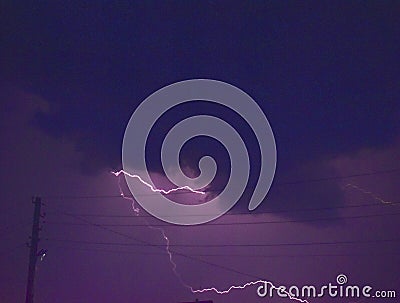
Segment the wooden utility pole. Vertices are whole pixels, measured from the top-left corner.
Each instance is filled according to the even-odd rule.
[[[34,289],[34,280],[35,276],[36,264],[38,256],[38,252],[37,251],[38,247],[40,227],[41,207],[42,203],[40,197],[33,197],[31,202],[35,205],[34,210],[32,232],[30,246],[29,264],[28,271],[28,276],[26,294],[26,303],[33,303]]]

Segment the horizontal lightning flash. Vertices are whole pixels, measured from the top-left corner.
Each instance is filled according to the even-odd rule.
[[[140,176],[135,174],[131,174],[123,170],[121,170],[117,172],[110,172],[113,174],[117,177],[121,174],[123,174],[132,178],[136,178],[142,183],[148,187],[154,192],[158,192],[164,194],[169,194],[178,191],[185,190],[198,194],[205,194],[205,192],[196,190],[188,186],[184,186],[175,188],[168,190],[154,188],[151,184],[143,180]]]
[[[192,291],[194,293],[202,293],[206,292],[213,291],[218,294],[227,294],[231,291],[235,289],[244,289],[249,286],[256,285],[260,283],[266,283],[270,284],[273,288],[277,288],[270,282],[265,281],[261,280],[257,280],[259,281],[251,281],[246,283],[242,285],[233,285],[228,288],[229,289],[223,290],[218,290],[218,289],[214,287],[202,289],[194,290],[193,288]]]
[[[298,298],[291,295],[290,293],[279,287],[276,287],[272,282],[263,280],[258,280],[256,281],[251,281],[246,283],[242,285],[233,285],[228,288],[229,289],[223,290],[219,290],[214,287],[197,290],[192,290],[193,293],[202,293],[210,291],[213,291],[218,294],[227,294],[231,291],[235,289],[239,289],[241,290],[246,288],[246,287],[255,285],[259,284],[264,284],[259,287],[257,291],[258,293],[263,286],[264,285],[265,288],[267,284],[271,286],[273,290],[274,289],[277,289],[279,292],[284,293],[292,300],[303,303],[309,303],[309,301]]]
[[[396,203],[391,201],[387,201],[382,198],[378,196],[374,193],[371,191],[369,191],[358,186],[350,183],[347,183],[344,188],[349,188],[349,187],[359,191],[364,194],[371,196],[374,199],[382,203],[383,204],[398,204]]]

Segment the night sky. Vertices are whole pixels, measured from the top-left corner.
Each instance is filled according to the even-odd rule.
[[[31,231],[33,208],[31,196],[42,196],[44,214],[39,248],[48,250],[46,257],[36,265],[35,302],[128,302],[161,303],[212,299],[215,303],[246,302],[292,302],[281,298],[258,298],[255,285],[223,295],[212,293],[192,294],[174,274],[160,231],[146,227],[146,222],[164,229],[170,241],[174,261],[183,282],[196,288],[216,287],[221,290],[262,278],[280,285],[323,285],[335,281],[338,274],[346,274],[352,285],[371,285],[375,289],[400,291],[399,185],[400,167],[400,3],[395,1],[257,1],[246,3],[231,1],[118,1],[3,1],[0,5],[0,180],[1,187],[0,218],[0,301],[5,303],[24,302],[29,252],[27,245]],[[262,108],[272,127],[277,145],[277,170],[273,184],[263,204],[252,213],[246,209],[261,169],[258,142],[245,121],[231,110],[199,100],[193,104],[174,107],[156,123],[148,141],[146,160],[154,182],[159,188],[171,188],[162,171],[160,152],[162,141],[169,129],[184,118],[201,114],[215,115],[231,124],[246,142],[252,166],[248,186],[239,202],[225,215],[210,223],[191,227],[174,226],[153,218],[143,210],[136,217],[130,202],[119,197],[118,179],[109,172],[121,169],[121,148],[125,128],[136,107],[152,93],[165,86],[179,81],[199,78],[214,79],[232,84],[249,94]],[[217,195],[229,177],[230,161],[226,149],[214,139],[200,137],[186,143],[180,154],[181,166],[192,176],[199,174],[198,161],[204,155],[212,155],[218,164],[218,174],[208,188],[210,195]],[[349,303],[357,300],[323,297],[308,301]],[[191,203],[194,194],[184,193],[170,198],[181,203]],[[398,299],[365,299],[356,302],[398,302]]]

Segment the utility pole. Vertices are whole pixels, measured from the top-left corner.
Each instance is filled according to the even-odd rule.
[[[37,251],[38,247],[40,227],[41,207],[42,203],[40,197],[33,197],[31,202],[35,205],[34,210],[32,232],[30,246],[29,264],[28,271],[28,276],[26,294],[26,299],[25,303],[33,303],[34,289],[34,280],[35,276],[36,264],[38,256],[38,252]]]

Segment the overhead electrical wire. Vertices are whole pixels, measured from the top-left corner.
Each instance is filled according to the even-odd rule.
[[[387,205],[395,206],[400,204],[400,202],[391,202],[386,204],[380,203],[368,203],[352,205],[345,205],[325,207],[307,208],[285,209],[280,209],[268,211],[258,212],[243,212],[227,213],[223,216],[229,216],[246,215],[250,216],[259,215],[269,214],[288,213],[298,212],[319,211],[341,209],[370,207],[378,206]],[[137,214],[125,215],[100,214],[75,213],[67,213],[73,215],[84,217],[93,217],[116,218],[127,218],[154,217],[148,214],[144,215]],[[211,214],[199,214],[187,215],[177,214],[173,216],[207,216]]]
[[[242,258],[240,257],[249,258],[289,258],[326,257],[352,257],[391,256],[400,256],[400,252],[390,252],[386,253],[361,253],[329,254],[297,254],[293,255],[281,254],[272,255],[256,254],[216,254],[212,254],[208,253],[204,254],[200,253],[191,254],[192,256],[197,257],[235,257]],[[63,245],[55,245],[54,248],[83,251],[90,251],[108,253],[124,254],[143,255],[154,255],[165,256],[165,253],[158,252],[144,251],[133,251],[112,249],[94,248],[90,248],[74,247]]]
[[[244,244],[234,244],[230,243],[220,244],[170,244],[169,247],[202,248],[200,247],[209,248],[234,247],[270,247],[293,246],[309,246],[332,245],[345,245],[358,244],[381,243],[387,243],[400,242],[400,238],[396,238],[394,239],[381,239],[359,240],[337,241],[329,241],[288,243],[274,243],[254,244],[250,243]],[[137,246],[141,247],[145,246],[156,247],[165,247],[165,244],[143,243],[139,244],[137,243],[115,242],[106,242],[86,241],[82,240],[60,239],[47,239],[47,241],[54,242],[66,242],[82,244],[104,245],[117,246]]]
[[[169,249],[169,252],[177,256],[180,256],[193,261],[209,265],[210,266],[234,273],[252,278],[259,279],[265,279],[259,276],[243,272],[230,267],[211,262],[206,260],[194,257],[190,255],[179,252]],[[120,232],[91,222],[78,216],[76,218],[83,221],[89,223],[87,224],[92,224],[102,229],[118,235],[135,241],[140,243],[160,249],[165,251],[165,244],[162,246],[154,245],[149,242]],[[276,283],[276,282],[269,279],[272,283]],[[60,210],[61,213],[64,212]]]
[[[378,217],[391,216],[396,216],[400,215],[400,212],[393,213],[373,214],[366,215],[344,216],[306,219],[292,220],[263,221],[249,222],[236,222],[214,223],[210,223],[197,225],[197,227],[227,226],[246,225],[276,224],[287,223],[298,223],[319,221],[334,220],[339,220],[343,219],[347,220],[352,219],[358,219]],[[101,224],[102,226],[113,227],[147,227],[149,224],[140,224],[136,223],[134,224]],[[65,222],[51,222],[45,222],[49,224],[60,225],[83,226],[88,225],[83,223]],[[177,225],[165,223],[155,223],[150,226],[157,227],[180,227],[180,225]]]
[[[280,182],[276,182],[273,184],[279,186],[286,185],[292,185],[305,183],[309,183],[329,181],[361,177],[399,172],[400,172],[400,168],[394,168],[396,169],[379,170],[370,172],[358,173],[341,176],[334,176],[315,178],[299,180]],[[122,198],[122,196],[118,194],[119,195],[86,195],[88,196],[80,195],[73,196],[65,195],[45,195],[41,197],[44,199],[64,200],[77,199],[79,200],[84,199],[95,199],[118,198]],[[188,194],[190,192],[182,191],[177,191],[168,195]],[[222,188],[218,189],[208,189],[207,192],[218,192],[224,189]],[[151,196],[156,194],[154,193],[150,193],[146,194],[139,194],[136,196]]]
[[[259,244],[234,244],[204,245],[204,247],[233,247],[244,246],[248,247],[259,246],[267,247],[278,246],[300,246],[323,245],[353,244],[374,243],[391,243],[400,241],[400,239],[381,239],[377,240],[344,241],[328,242],[314,242],[292,243]],[[160,249],[165,250],[165,244],[155,244],[132,236],[110,228],[107,226],[89,221],[81,216],[59,211],[65,215],[72,216],[88,225],[92,225],[138,243],[119,243],[122,245],[154,247]],[[289,182],[276,183],[276,185],[285,185],[298,184],[312,182],[318,182],[350,178],[395,172],[400,171],[400,169],[390,169],[392,170],[379,171],[341,176],[337,176],[313,179],[300,180]],[[204,260],[191,255],[172,250],[168,250],[173,254],[177,256],[181,256],[191,260],[205,264],[231,272],[257,279],[263,279],[263,277],[243,272],[229,267]],[[116,198],[122,198],[121,195],[105,195],[83,196],[44,196],[43,198],[48,200],[57,199],[93,199]],[[195,244],[171,244],[170,247],[203,247]],[[120,245],[115,243],[100,242],[90,243],[92,244],[111,245]],[[70,242],[81,243],[75,240],[65,240],[59,240],[65,243],[66,242]],[[366,207],[367,205],[361,206],[345,206],[348,207]],[[53,239],[48,241],[58,241]],[[152,194],[144,194],[148,196]],[[220,191],[218,190],[210,190],[213,191]],[[181,192],[182,194],[187,192]]]

